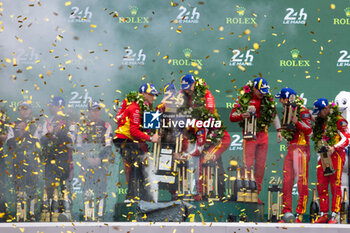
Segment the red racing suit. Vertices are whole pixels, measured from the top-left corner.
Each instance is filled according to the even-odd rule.
[[[142,152],[147,152],[148,150],[147,146],[145,141],[151,141],[149,135],[145,133],[140,130],[140,125],[142,125],[142,118],[139,105],[135,102],[132,103],[125,107],[122,112],[122,116],[118,118],[119,123],[117,128],[115,132],[114,140],[119,140],[123,139],[130,144],[135,144],[140,148]],[[129,164],[135,160],[130,160],[122,155],[124,164],[125,172],[127,181],[128,183],[129,176],[133,166]],[[120,114],[119,110],[117,114]],[[116,120],[118,116],[115,117]],[[124,105],[124,100],[123,103]]]
[[[230,145],[230,136],[226,130],[225,129],[225,133],[223,137],[219,143],[210,145],[208,149],[206,150],[205,154],[209,154],[212,160],[217,163],[217,165],[219,168],[219,178],[218,176],[219,184],[219,193],[221,192],[223,194],[225,190],[224,175],[224,170],[221,156],[223,152],[227,150],[227,149]],[[207,89],[204,96],[205,100],[205,107],[212,113],[216,113],[215,99],[211,92]],[[205,156],[201,156],[200,167],[200,176],[202,176],[202,164],[207,161],[205,161]],[[200,142],[202,138],[201,137],[208,135],[204,133],[201,133],[198,139],[198,134],[197,137],[197,144],[201,144]],[[202,193],[202,179],[200,179],[199,184],[200,184],[198,188],[197,187],[198,193]],[[197,107],[192,105],[192,100],[191,96],[188,96],[188,99],[190,107]],[[195,152],[198,154],[199,150]],[[206,141],[205,139],[204,142]]]
[[[334,146],[335,150],[331,157],[332,162],[336,173],[330,176],[324,176],[322,167],[321,160],[318,161],[317,172],[317,188],[318,194],[320,201],[320,208],[321,212],[328,213],[329,209],[329,195],[328,191],[329,183],[331,186],[332,200],[332,204],[331,211],[338,213],[340,210],[341,201],[342,197],[341,186],[341,177],[346,154],[345,153],[345,148],[349,145],[350,135],[348,128],[348,124],[346,120],[342,116],[338,116],[337,124],[337,128],[336,143]],[[323,126],[324,131],[327,126],[325,123]]]
[[[254,172],[257,185],[258,192],[260,193],[262,187],[261,187],[263,180],[268,147],[268,130],[266,126],[265,130],[256,133],[256,140],[249,140],[243,139],[243,164],[247,167],[248,171],[248,177],[253,166],[255,160]],[[261,101],[258,97],[253,94],[253,96],[249,104],[255,107],[256,111],[257,118],[260,118],[261,113],[260,111]],[[230,117],[230,122],[238,122],[244,120],[241,114],[236,113],[237,107],[236,105],[232,110]],[[277,120],[279,122],[277,115],[274,121],[274,126],[278,128],[276,125]]]
[[[296,210],[297,214],[304,214],[306,210],[309,190],[308,189],[308,174],[309,170],[310,150],[310,145],[309,140],[312,132],[311,115],[310,111],[303,106],[299,110],[301,119],[295,124],[296,130],[292,139],[289,143],[287,155],[284,160],[283,175],[283,213],[292,212],[292,191],[294,183],[295,177],[297,177],[297,183],[299,198]]]

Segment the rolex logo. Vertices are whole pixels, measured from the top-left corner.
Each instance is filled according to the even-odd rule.
[[[241,16],[243,16],[245,12],[246,9],[243,7],[241,7],[237,6],[236,12]]]
[[[291,50],[291,55],[293,59],[297,59],[300,52],[300,51],[296,49],[292,49],[294,50]]]
[[[350,7],[348,7],[344,9],[345,13],[347,17],[350,17]]]
[[[187,48],[183,50],[184,55],[186,58],[190,58],[191,56],[192,50],[188,48]]]
[[[129,6],[130,11],[131,15],[135,16],[137,14],[138,8],[135,6]]]

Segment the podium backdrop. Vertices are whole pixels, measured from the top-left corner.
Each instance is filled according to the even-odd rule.
[[[176,0],[172,1],[158,0],[149,1],[141,0],[84,0],[16,1],[7,0],[0,2],[0,75],[1,79],[0,94],[1,103],[14,121],[19,116],[16,110],[17,102],[30,97],[34,104],[34,112],[37,116],[42,108],[47,115],[47,104],[51,96],[59,95],[65,98],[67,111],[73,118],[79,116],[79,111],[86,110],[88,102],[92,99],[102,100],[107,105],[103,117],[115,126],[112,119],[115,114],[116,100],[121,101],[130,90],[137,90],[142,83],[151,82],[160,90],[168,82],[174,82],[178,89],[182,74],[191,73],[205,79],[216,100],[216,105],[231,136],[231,146],[223,155],[225,165],[232,156],[242,162],[242,134],[237,125],[229,122],[228,117],[237,94],[236,89],[258,76],[266,77],[274,95],[283,87],[291,87],[305,98],[307,107],[311,108],[314,100],[321,97],[332,99],[342,90],[350,91],[350,48],[348,39],[350,24],[350,3],[344,0],[330,1],[326,0],[290,1],[267,0],[261,1],[233,0]],[[282,176],[283,157],[286,153],[285,143],[277,144],[275,130],[271,128],[267,164],[261,199],[267,203],[267,190],[269,182]],[[126,193],[126,187],[122,164],[119,154],[114,153],[115,163],[110,165],[111,174],[108,184],[107,212],[112,213],[114,203],[123,201]],[[76,197],[75,213],[79,213],[82,203],[78,166],[73,182]],[[313,151],[310,162],[309,183],[310,192],[316,185],[316,155]],[[297,194],[296,188],[293,192],[295,205]],[[12,184],[8,182],[9,189],[13,190]],[[155,103],[160,103],[161,95]],[[75,164],[80,158],[75,157]]]

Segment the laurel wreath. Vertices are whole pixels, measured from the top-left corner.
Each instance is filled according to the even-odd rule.
[[[276,108],[277,103],[273,100],[273,95],[269,93],[265,94],[261,101],[260,112],[261,112],[260,116],[257,120],[257,132],[263,131],[264,130],[271,125],[277,113]],[[239,91],[235,105],[237,113],[239,114],[244,113],[247,111],[248,107],[253,96],[253,82],[249,81],[246,85],[242,87]],[[244,128],[244,121],[240,121],[239,125],[243,130]]]
[[[139,106],[141,113],[149,111],[152,111],[153,109],[152,105],[147,104],[146,105],[145,100],[142,94],[135,91],[131,91],[126,95],[127,105],[131,104],[132,102],[136,102]]]
[[[335,138],[337,134],[337,122],[341,114],[338,107],[335,103],[330,103],[329,105],[331,109],[330,108],[330,113],[325,119],[320,117],[316,117],[314,126],[313,127],[313,132],[312,139],[314,142],[314,147],[315,151],[319,151],[320,150],[319,143],[323,139],[328,145],[332,146],[336,144]],[[323,129],[323,125],[325,125],[325,130]]]
[[[190,115],[197,120],[205,121],[211,119],[214,121],[221,121],[221,118],[216,109],[213,113],[208,110],[205,105],[205,94],[207,89],[209,88],[204,80],[198,77],[195,77],[195,87],[194,92],[192,96],[192,107],[190,107],[189,102],[187,95],[183,94],[184,100],[184,105],[179,109],[182,114]],[[224,135],[226,127],[222,126],[219,128],[211,128],[206,138],[209,143],[213,143],[215,144],[220,142]],[[190,139],[191,141],[195,140],[195,136],[191,135]]]

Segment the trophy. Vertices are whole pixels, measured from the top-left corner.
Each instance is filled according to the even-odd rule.
[[[218,193],[218,169],[215,163],[211,160],[208,161],[202,165],[202,172],[203,180],[202,184],[203,188],[203,194],[205,198],[206,199],[211,200],[215,200],[215,201],[219,200]]]
[[[58,222],[68,222],[72,220],[70,209],[70,205],[68,195],[68,190],[64,189],[66,190],[61,191],[63,192],[63,199],[62,197],[61,204],[62,212],[59,216],[58,220],[60,221]]]
[[[60,214],[59,211],[59,206],[58,191],[56,187],[54,190],[53,197],[51,205],[51,221],[54,222],[58,222],[58,218]]]
[[[43,195],[42,208],[40,216],[40,221],[43,222],[50,222],[50,206],[47,193],[47,189],[48,188],[44,187]]]
[[[193,185],[193,175],[191,171],[190,173],[189,166],[189,162],[184,160],[182,162],[181,160],[177,166],[178,183],[178,187],[177,191],[178,197],[182,197],[184,201],[185,200],[189,201],[193,200],[191,194],[192,193],[191,189]]]
[[[84,204],[85,214],[85,221],[94,221],[95,219],[95,207],[94,198],[94,194],[93,190],[90,189],[85,192],[85,200]]]
[[[27,205],[26,201],[27,197],[25,192],[20,191],[18,194],[17,201],[17,212],[16,214],[17,218],[17,222],[24,221],[24,223],[27,219]]]
[[[268,221],[273,222],[277,222],[281,219],[282,207],[281,209],[282,201],[282,197],[281,195],[282,191],[279,185],[280,184],[276,182],[272,182],[270,187],[268,189]],[[273,202],[274,196],[275,193],[276,195],[276,202]]]
[[[293,94],[292,96],[291,94],[288,100],[288,103],[285,104],[284,109],[283,116],[282,129],[284,129],[292,131],[296,129],[296,127],[292,120],[293,117],[296,117],[297,111],[297,105],[295,104],[295,100],[296,96]]]
[[[237,165],[237,161],[233,160],[230,160],[230,165],[227,170],[228,170],[228,176],[229,176],[227,180],[227,188],[228,200],[232,201],[236,201],[237,197],[235,192],[234,185],[236,177],[234,175],[235,170],[236,172]]]
[[[329,176],[334,174],[335,172],[331,158],[331,154],[330,151],[327,150],[327,143],[323,140],[322,139],[319,143],[319,148],[321,149],[317,152],[320,153],[321,162],[323,170],[323,175],[325,176]]]
[[[250,115],[250,117],[245,119],[244,134],[243,138],[246,139],[256,139],[256,134],[257,122],[256,111],[255,107],[251,105],[250,107],[249,105],[247,111]]]

